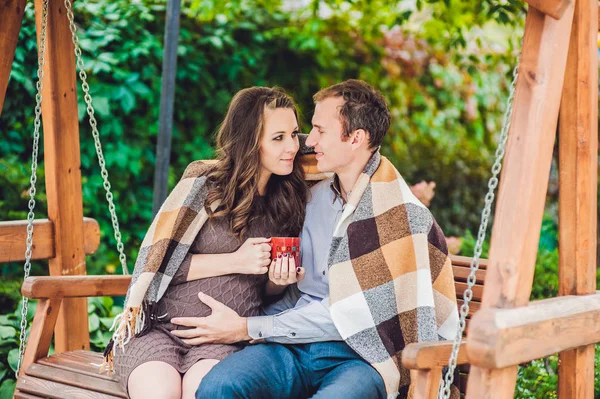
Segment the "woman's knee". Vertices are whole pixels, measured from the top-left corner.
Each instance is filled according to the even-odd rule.
[[[182,399],[190,399],[195,397],[195,393],[198,388],[200,383],[203,379],[219,361],[214,359],[203,359],[198,362],[191,367],[185,374],[183,378],[182,385]]]
[[[133,399],[139,398],[158,397],[169,399],[181,399],[181,377],[179,372],[172,366],[164,362],[158,361],[151,361],[142,364],[134,369],[131,373],[128,379],[128,386],[129,396]]]

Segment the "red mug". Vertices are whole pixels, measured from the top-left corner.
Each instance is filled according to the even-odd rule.
[[[298,237],[271,237],[271,258],[275,260],[279,254],[283,256],[286,252],[289,256],[293,256],[297,267],[301,267],[300,251],[300,247],[301,239]]]

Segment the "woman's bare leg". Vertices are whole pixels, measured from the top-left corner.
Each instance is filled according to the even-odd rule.
[[[182,394],[181,390],[182,384],[181,374],[172,366],[164,362],[158,361],[150,361],[135,368],[130,375],[128,381],[128,385],[129,395],[131,399],[146,399],[151,398],[180,399]]]
[[[183,378],[182,389],[182,399],[195,399],[195,393],[199,386],[202,379],[219,361],[214,359],[204,359],[199,361],[190,368],[185,374]]]

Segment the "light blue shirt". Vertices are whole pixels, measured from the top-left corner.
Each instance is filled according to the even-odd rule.
[[[307,205],[305,221],[301,235],[301,253],[302,265],[306,270],[305,279],[287,288],[283,298],[264,309],[266,316],[248,317],[248,335],[254,339],[264,339],[268,342],[289,343],[306,343],[324,341],[341,341],[342,339],[331,318],[329,310],[328,255],[335,227],[341,216],[344,204],[340,196],[336,194],[337,189],[332,184],[332,179],[325,179],[311,188],[311,198]]]

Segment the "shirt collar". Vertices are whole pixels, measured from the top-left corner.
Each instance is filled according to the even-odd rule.
[[[341,191],[339,179],[337,175],[333,175],[335,176],[330,180],[330,187],[334,194],[332,203],[336,203],[334,202],[339,198],[344,206],[346,203],[341,193]],[[350,196],[350,192],[348,192],[347,194],[348,198]]]

